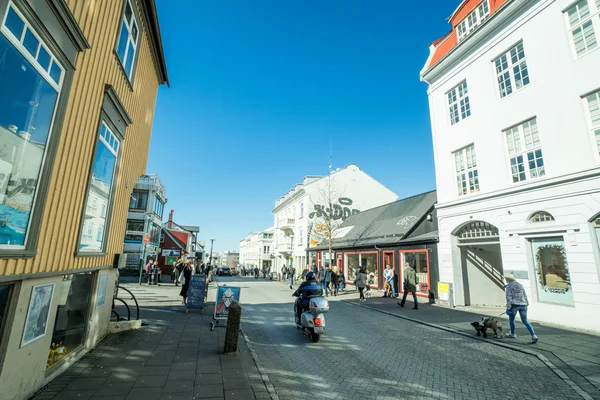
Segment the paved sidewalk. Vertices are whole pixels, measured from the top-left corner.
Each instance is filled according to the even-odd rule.
[[[490,338],[486,340],[498,341],[516,348],[539,353],[545,356],[578,385],[595,398],[600,398],[600,336],[554,327],[532,322],[540,342],[534,345],[530,344],[530,337],[525,327],[517,317],[517,339],[498,339]],[[480,321],[483,316],[493,316],[502,320],[505,333],[510,332],[507,315],[503,313],[505,309],[493,308],[459,307],[452,309],[439,306],[420,303],[418,310],[413,310],[413,301],[408,301],[404,308],[397,306],[397,299],[383,298],[381,291],[374,291],[372,298],[363,303],[358,303],[358,295],[352,295],[352,290],[349,295],[340,296],[339,299],[362,305],[406,318],[446,327],[459,332],[472,335],[476,338],[476,334],[470,323],[476,321]]]
[[[195,310],[185,314],[179,299],[179,305],[149,304],[140,307],[141,318],[146,326],[136,330],[110,335],[100,345],[51,383],[33,399],[35,400],[92,399],[116,400],[243,399],[265,399],[270,398],[258,370],[242,336],[239,337],[238,355],[223,355],[225,330],[222,326],[210,331],[214,303],[209,303],[202,312]]]

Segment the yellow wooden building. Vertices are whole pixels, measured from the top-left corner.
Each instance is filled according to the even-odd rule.
[[[0,398],[26,399],[93,347],[106,335],[110,317],[117,265],[122,252],[129,201],[135,182],[145,172],[158,87],[169,83],[155,3],[150,0],[0,0]]]

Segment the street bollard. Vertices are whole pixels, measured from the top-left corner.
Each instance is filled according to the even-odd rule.
[[[240,304],[235,302],[231,304],[228,310],[228,315],[226,331],[224,349],[224,354],[231,354],[237,352],[239,332],[240,328],[241,316],[242,308]]]

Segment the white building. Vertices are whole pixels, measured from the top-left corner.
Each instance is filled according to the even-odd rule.
[[[599,152],[600,128],[600,0],[518,0],[474,1],[464,0],[451,17],[452,31],[431,45],[429,57],[421,74],[428,87],[436,172],[440,242],[439,247],[440,281],[453,282],[455,304],[505,306],[502,274],[512,271],[529,293],[530,318],[600,331],[600,251],[600,156]]]
[[[126,231],[124,242],[124,253],[127,253],[127,266],[131,268],[138,268],[142,259],[145,261],[151,257],[156,257],[161,241],[162,221],[164,210],[164,206],[167,202],[166,193],[166,189],[159,177],[155,174],[146,174],[138,179],[136,183],[130,200]],[[149,237],[149,242],[144,244],[144,239],[147,234]]]
[[[275,257],[273,244],[275,227],[270,227],[262,231],[250,233],[248,236],[240,241],[240,263],[245,267],[252,268],[257,267],[272,270],[272,264]]]
[[[317,229],[324,223],[322,216],[326,211],[329,196],[333,207],[333,220],[340,223],[354,213],[392,202],[399,198],[396,194],[361,170],[358,166],[351,164],[344,168],[333,171],[330,177],[326,176],[306,176],[302,183],[297,184],[283,196],[275,202],[275,207],[272,211],[275,223],[273,248],[274,262],[271,270],[280,273],[283,265],[293,265],[296,270],[300,270],[315,261],[310,253],[307,259],[307,249],[311,244],[315,246],[324,239],[323,233]]]

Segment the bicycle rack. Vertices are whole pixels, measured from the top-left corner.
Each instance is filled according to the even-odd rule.
[[[131,321],[131,311],[129,306],[125,300],[119,297],[116,297],[113,299],[112,314],[116,315],[117,321],[121,321],[126,320]],[[115,310],[115,301],[118,301],[124,304],[127,310],[128,315],[127,319],[121,318],[119,314]],[[123,289],[131,295],[131,298],[135,302],[136,310],[136,320],[139,320],[139,306],[137,300],[131,291],[126,288],[122,286],[118,285],[118,290]]]

